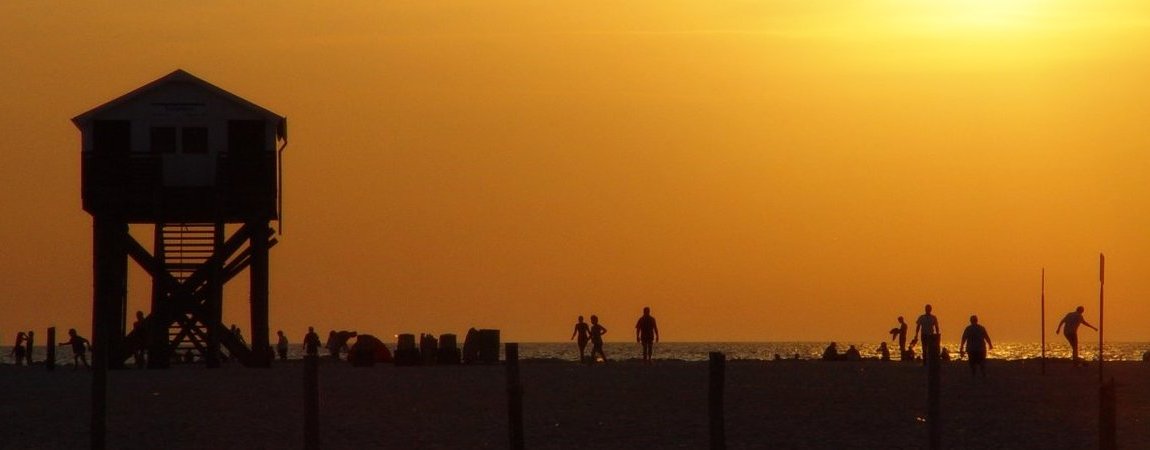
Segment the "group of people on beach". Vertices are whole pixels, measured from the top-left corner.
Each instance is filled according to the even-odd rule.
[[[21,331],[17,333],[14,345],[9,355],[13,360],[15,365],[32,365],[32,348],[34,341],[34,331],[25,332]]]
[[[315,332],[314,327],[309,326],[304,338],[303,343],[305,355],[309,357],[318,357],[321,346],[328,350],[330,357],[334,360],[341,360],[341,355],[350,350],[349,343],[350,339],[359,335],[356,331],[347,331],[343,330],[339,331],[331,330],[329,332],[326,344],[322,344],[319,335]],[[278,331],[277,352],[281,360],[287,360],[288,341],[282,330]]]
[[[579,361],[587,363],[599,361],[604,362],[608,361],[603,349],[603,337],[607,332],[607,328],[601,324],[597,315],[590,315],[590,325],[584,322],[584,318],[581,314],[577,319],[573,332],[569,340],[576,340],[579,351]],[[642,361],[648,365],[652,362],[654,343],[659,342],[659,332],[656,320],[650,313],[650,307],[644,307],[643,312],[635,326],[636,342],[640,343],[642,351]],[[592,345],[591,355],[586,355],[586,347],[589,341]]]
[[[939,349],[941,334],[938,318],[932,313],[932,305],[928,304],[924,306],[924,313],[917,318],[913,337],[908,345],[906,339],[908,332],[908,325],[902,316],[897,317],[899,325],[890,330],[891,340],[899,343],[900,358],[905,361],[912,361],[916,359],[914,349],[922,337],[924,356],[923,360],[926,365],[927,355],[937,355],[939,359],[949,360],[949,352],[944,348]],[[967,356],[973,376],[979,370],[985,377],[985,362],[988,350],[993,349],[992,341],[985,327],[979,324],[978,315],[971,315],[969,319],[970,324],[965,328],[961,336],[959,353],[960,357]],[[1075,310],[1065,315],[1057,325],[1056,334],[1063,334],[1071,346],[1072,360],[1076,363],[1080,362],[1078,339],[1077,331],[1081,325],[1098,331],[1096,327],[1087,322],[1083,316],[1085,310],[1084,306],[1078,306]],[[883,360],[890,360],[889,350],[884,341],[878,349]]]
[[[14,345],[9,355],[17,366],[24,365],[32,366],[33,362],[33,357],[34,331],[22,332],[17,333]],[[74,368],[78,368],[82,365],[86,368],[91,368],[86,355],[90,347],[89,341],[85,338],[79,335],[75,329],[68,329],[69,340],[58,344],[58,346],[70,346],[73,352]]]

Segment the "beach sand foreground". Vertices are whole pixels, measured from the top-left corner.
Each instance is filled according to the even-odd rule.
[[[728,448],[926,448],[926,372],[920,365],[882,362],[728,361],[726,368],[726,435]],[[593,366],[564,362],[522,361],[526,448],[708,448],[707,388],[707,362],[658,361],[653,367],[627,361]],[[294,360],[269,369],[179,367],[164,371],[121,370],[109,374],[108,448],[303,448],[303,364]],[[506,377],[503,365],[357,368],[325,361],[320,368],[320,436],[322,448],[508,448]],[[942,441],[945,448],[1096,448],[1098,444],[1098,366],[1075,367],[1065,361],[1048,362],[1047,375],[1040,375],[1038,361],[989,361],[987,379],[971,378],[965,362],[948,363],[942,371]],[[52,373],[36,368],[0,366],[1,448],[83,448],[88,446],[91,372],[64,367]],[[1107,365],[1107,375],[1118,381],[1118,436],[1120,449],[1150,447],[1150,363],[1119,362]]]

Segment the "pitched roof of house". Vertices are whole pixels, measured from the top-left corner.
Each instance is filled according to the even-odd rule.
[[[177,69],[169,74],[74,117],[72,120],[75,125],[82,126],[92,119],[95,115],[124,103],[133,98],[151,91],[167,84],[175,82],[184,82],[194,84],[244,107],[264,115],[275,118],[278,122],[277,133],[280,138],[286,138],[286,118],[269,110],[218,87],[181,69]]]

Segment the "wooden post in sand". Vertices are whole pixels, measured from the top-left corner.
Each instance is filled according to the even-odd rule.
[[[92,402],[90,432],[90,449],[95,450],[101,450],[106,448],[106,427],[107,405],[107,366],[106,357],[93,352],[93,372],[91,394]]]
[[[924,336],[923,340],[928,376],[928,408],[927,415],[929,448],[933,450],[941,449],[940,398],[940,364],[939,345],[937,341],[942,337],[937,334]]]
[[[1116,429],[1116,388],[1114,379],[1112,377],[1109,382],[1102,385],[1100,389],[1099,448],[1102,450],[1113,450],[1118,448],[1117,444]]]
[[[725,377],[725,355],[721,352],[709,352],[710,365],[709,390],[709,411],[710,449],[719,450],[725,449],[724,393]]]
[[[304,426],[305,442],[305,449],[310,450],[315,450],[319,448],[318,410],[319,402],[318,375],[318,355],[308,355],[304,357],[305,375],[304,379],[305,401],[305,422]]]
[[[1100,263],[1099,267],[1100,287],[1099,302],[1098,349],[1099,385],[1103,385],[1104,371],[1104,352],[1103,348],[1104,342],[1104,294],[1105,272],[1105,255],[1100,253]]]
[[[519,450],[524,449],[523,417],[522,404],[522,387],[519,376],[518,353],[518,343],[506,343],[505,348],[507,379],[509,426],[510,449]]]
[[[1045,271],[1043,267],[1041,278],[1041,290],[1040,299],[1041,306],[1040,311],[1041,331],[1040,335],[1041,339],[1041,374],[1046,375],[1046,351],[1045,328]]]
[[[47,330],[46,356],[45,363],[46,370],[51,371],[55,370],[56,350],[56,327],[49,327]]]

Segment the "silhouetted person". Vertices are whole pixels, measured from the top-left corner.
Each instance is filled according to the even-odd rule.
[[[932,306],[928,303],[924,308],[924,314],[917,319],[914,340],[917,341],[921,333],[923,346],[924,366],[928,360],[927,355],[939,355],[940,351],[939,347],[940,343],[940,329],[937,317],[932,314]]]
[[[837,350],[837,342],[831,342],[824,350],[822,356],[822,360],[827,361],[835,361],[840,359],[840,356]]]
[[[943,361],[948,363],[951,359],[950,353],[948,349],[949,348],[944,347],[942,347],[938,357]]]
[[[588,324],[584,322],[584,317],[580,315],[577,319],[577,322],[574,326],[573,334],[570,339],[571,340],[578,338],[577,343],[580,356],[579,361],[584,363],[586,358],[585,351],[586,346],[590,339],[590,328]]]
[[[911,344],[913,345],[908,345],[907,350],[903,351],[900,360],[906,362],[913,362],[916,358],[916,354],[914,349],[915,345]],[[916,342],[912,341],[916,344]]]
[[[279,359],[286,362],[288,351],[289,343],[283,331],[277,331],[278,339],[276,346],[276,351],[279,355]]]
[[[325,343],[324,346],[329,352],[329,356],[337,360],[339,359],[338,354],[338,348],[335,344],[336,336],[336,330],[329,330],[329,334]]]
[[[61,343],[58,346],[70,345],[72,349],[74,358],[74,369],[78,369],[81,362],[82,362],[85,368],[90,368],[86,355],[89,344],[88,340],[78,335],[75,329],[69,329],[68,333],[69,337],[69,341]]]
[[[14,361],[15,365],[20,366],[25,363],[25,353],[27,350],[25,346],[26,340],[26,336],[25,332],[18,332],[10,355]]]
[[[961,338],[960,349],[960,355],[967,353],[972,376],[975,376],[976,369],[981,369],[983,378],[985,375],[985,361],[988,349],[994,349],[987,331],[982,325],[978,324],[978,319],[976,315],[970,316],[970,324],[965,328]]]
[[[591,360],[594,361],[597,354],[604,362],[608,361],[603,349],[603,335],[607,333],[607,329],[599,323],[598,315],[591,315],[590,318],[591,323],[590,332],[591,344],[592,342]]]
[[[246,341],[242,335],[242,331],[237,325],[233,324],[230,329],[231,332],[239,342],[246,345]]]
[[[1072,349],[1072,360],[1076,363],[1080,360],[1079,355],[1078,337],[1077,332],[1079,325],[1084,325],[1089,328],[1096,330],[1098,329],[1091,325],[1083,319],[1084,306],[1078,306],[1074,312],[1069,313],[1060,321],[1056,330],[1057,335],[1065,324],[1065,330],[1064,335]]]
[[[843,359],[850,361],[861,361],[861,355],[858,349],[854,345],[850,345],[844,354]]]
[[[890,361],[891,357],[890,356],[890,351],[888,347],[886,342],[882,342],[877,350],[880,354],[880,360],[885,361]]]
[[[650,315],[650,307],[644,307],[643,314],[638,320],[636,324],[636,341],[642,344],[642,358],[645,363],[650,363],[653,351],[653,343],[659,342],[659,333],[655,317]]]
[[[891,329],[890,334],[893,342],[896,338],[898,341],[900,354],[906,351],[906,339],[908,328],[908,326],[902,315],[897,318],[899,326]]]
[[[143,311],[137,311],[132,333],[134,337],[133,348],[133,357],[137,368],[144,368],[146,365],[146,351],[148,344],[148,336],[145,317]]]
[[[26,364],[29,366],[33,365],[34,338],[34,331],[27,331],[27,337],[25,347],[26,348],[25,355]]]
[[[333,331],[329,331],[329,335],[326,347],[329,351],[330,356],[337,361],[341,359],[341,352],[345,351],[349,349],[348,342],[350,338],[358,336],[356,331]]]
[[[309,326],[308,328],[308,332],[303,340],[303,343],[306,355],[310,357],[318,357],[318,350],[321,344],[320,339],[317,333],[315,333],[314,328]]]

